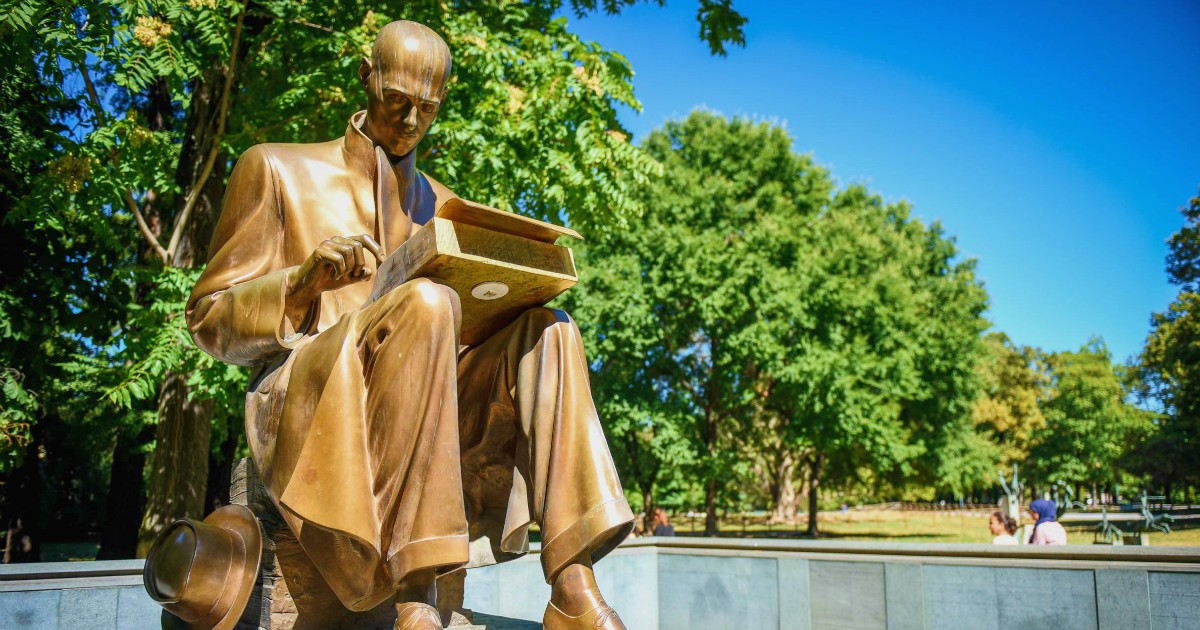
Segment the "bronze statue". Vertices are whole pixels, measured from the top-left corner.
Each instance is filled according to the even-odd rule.
[[[343,138],[319,144],[261,144],[248,150],[233,169],[211,247],[212,257],[188,301],[187,322],[199,347],[226,362],[255,368],[247,398],[247,432],[251,455],[268,490],[294,534],[342,603],[351,610],[367,610],[394,597],[400,629],[441,629],[434,604],[434,579],[442,572],[515,558],[528,550],[528,527],[537,522],[542,536],[541,566],[553,592],[544,619],[546,629],[625,627],[599,594],[590,566],[626,537],[633,524],[589,391],[587,365],[578,328],[562,310],[532,308],[484,342],[460,348],[461,296],[428,278],[409,281],[366,305],[375,266],[419,229],[454,193],[416,169],[414,149],[438,114],[452,66],[449,48],[435,32],[415,22],[394,22],[384,27],[358,72],[369,106],[352,117]]]

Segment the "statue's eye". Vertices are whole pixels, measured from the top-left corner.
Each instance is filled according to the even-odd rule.
[[[437,108],[436,104],[427,102],[422,104],[421,108],[422,112],[427,114],[431,114],[435,112]]]

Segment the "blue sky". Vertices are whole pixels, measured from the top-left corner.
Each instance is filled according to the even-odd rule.
[[[726,58],[712,56],[698,37],[695,1],[669,0],[666,9],[642,4],[613,17],[570,18],[570,29],[628,57],[636,73],[635,84],[644,112],[625,111],[621,119],[637,140],[670,118],[684,117],[696,107],[782,123],[794,137],[796,150],[831,168],[840,183],[863,182],[890,201],[908,200],[925,221],[940,220],[966,256],[979,258],[979,272],[991,295],[990,321],[1018,342],[1053,350],[1077,349],[1095,334],[1104,338],[1118,361],[1139,352],[1153,311],[1163,310],[1176,293],[1164,276],[1165,239],[1183,224],[1178,208],[1197,192],[1200,175],[1200,2],[1005,2],[1001,3],[777,2],[734,0],[735,7],[749,18],[746,48],[732,48]]]

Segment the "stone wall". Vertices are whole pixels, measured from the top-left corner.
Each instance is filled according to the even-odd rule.
[[[727,630],[733,628],[793,630],[853,629],[858,630],[1024,630],[1046,628],[1081,630],[1200,629],[1200,548],[1048,547],[673,538],[629,541],[597,566],[596,573],[604,594],[632,630]],[[465,607],[521,619],[540,620],[549,593],[535,558],[527,557],[512,563],[472,570],[467,579]]]
[[[1200,549],[1171,547],[1125,548],[1078,546],[1048,548],[966,545],[676,538],[631,540],[597,566],[597,576],[607,597],[632,630],[727,630],[734,628],[793,630],[853,629],[1007,629],[1052,628],[1122,630],[1138,628],[1200,630]],[[0,566],[0,629],[142,629],[159,627],[159,609],[141,589],[141,561],[120,561]],[[466,581],[466,606],[477,611],[511,618],[540,621],[549,592],[535,554],[514,562],[470,571]]]

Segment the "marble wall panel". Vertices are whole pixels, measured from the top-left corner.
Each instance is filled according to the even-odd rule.
[[[1147,572],[1139,570],[1122,570],[1112,569],[1095,571],[1097,613],[1100,630],[1124,630],[1136,628],[1149,628],[1151,624],[1148,577]]]
[[[774,629],[779,627],[779,613],[777,563],[775,558],[760,558],[659,554],[659,630],[729,630],[733,628]]]
[[[58,628],[58,613],[60,598],[60,591],[25,591],[23,592],[0,592],[0,630],[25,630],[33,628],[42,628],[53,629]]]
[[[914,563],[888,563],[884,565],[887,625],[887,630],[924,630],[924,614],[922,565]]]
[[[779,611],[780,630],[811,630],[811,604],[809,570],[809,560],[800,558],[780,557],[778,561]]]
[[[1149,597],[1152,626],[1153,630],[1200,630],[1200,573],[1149,572]]]
[[[119,590],[111,588],[88,588],[62,591],[59,603],[59,625],[63,628],[85,628],[89,630],[114,630],[117,626]]]
[[[995,568],[989,567],[929,565],[922,565],[923,601],[925,628],[929,630],[999,630],[999,608],[996,593]]]
[[[657,553],[613,553],[594,566],[597,582],[606,600],[617,612],[628,627],[640,630],[659,630],[658,599],[659,601]]]
[[[142,586],[119,588],[117,612],[117,630],[142,630],[161,627],[161,617],[163,609],[153,601]]]
[[[1070,628],[1074,630],[1094,630],[1098,629],[1094,570],[1085,570],[1010,568],[996,568],[996,590],[999,607],[999,628]]]
[[[811,626],[813,630],[887,630],[887,622],[884,567],[882,562],[843,562],[814,560],[809,562],[809,571],[811,602]]]

